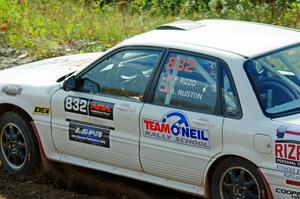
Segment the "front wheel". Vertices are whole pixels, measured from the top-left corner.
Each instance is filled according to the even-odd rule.
[[[217,165],[211,178],[210,187],[210,192],[211,198],[230,199],[262,199],[266,198],[265,194],[266,194],[264,183],[258,171],[256,166],[246,160],[237,158],[233,158],[229,159],[226,159],[222,161]]]
[[[29,122],[22,117],[19,113],[13,112],[7,112],[0,116],[0,157],[4,166],[6,170],[15,175],[27,175],[32,173],[36,167],[38,162],[38,149],[36,140],[32,129]]]

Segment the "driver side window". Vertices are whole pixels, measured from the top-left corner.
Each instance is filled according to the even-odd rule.
[[[106,59],[94,67],[81,77],[82,81],[79,91],[86,92],[94,94],[102,94],[115,96],[135,100],[142,100],[145,89],[154,68],[157,63],[162,52],[157,50],[125,50],[117,53]]]

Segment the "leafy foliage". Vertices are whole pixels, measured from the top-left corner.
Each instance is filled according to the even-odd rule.
[[[190,19],[217,18],[234,19],[254,21],[282,25],[294,28],[300,28],[300,2],[293,0],[185,0],[0,0],[0,44],[5,43],[20,49],[27,49],[31,55],[39,57],[48,57],[63,54],[73,51],[80,52],[100,51],[109,48],[124,39],[137,34],[143,32],[153,29],[160,24],[181,19]]]

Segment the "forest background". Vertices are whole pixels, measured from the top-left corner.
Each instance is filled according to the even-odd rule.
[[[284,26],[294,28],[300,28],[300,0],[290,0],[0,0],[0,46],[8,46],[19,50],[26,51],[29,55],[38,59],[74,53],[81,53],[106,50],[121,41],[127,38],[143,32],[151,30],[162,24],[178,20],[188,19],[193,20],[209,19],[213,18],[222,19],[233,19],[260,22]]]

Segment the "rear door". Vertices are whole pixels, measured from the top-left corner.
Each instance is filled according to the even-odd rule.
[[[219,91],[219,60],[211,57],[186,52],[170,51],[165,59],[161,73],[159,75],[157,84],[153,90],[153,99],[150,99],[144,106],[142,110],[140,123],[142,132],[141,141],[141,162],[145,173],[160,176],[165,178],[195,185],[202,186],[204,171],[208,161],[222,150],[222,129],[224,117],[223,118],[220,103],[222,98],[218,95]]]
[[[147,48],[131,48],[127,49],[121,49],[113,53],[92,66],[81,74],[77,75],[77,88],[71,91],[59,90],[52,98],[51,104],[52,116],[52,135],[55,146],[60,153],[65,154],[62,158],[70,158],[74,157],[95,162],[138,171],[141,171],[139,156],[139,141],[140,135],[139,120],[140,112],[143,106],[144,92],[155,68],[158,63],[163,52],[161,49]]]

